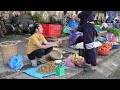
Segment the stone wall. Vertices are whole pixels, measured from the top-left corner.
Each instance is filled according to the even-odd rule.
[[[60,17],[61,19],[64,13],[64,11],[20,11],[21,14],[25,14],[25,13],[29,12],[33,15],[36,13],[40,14],[44,20],[48,21],[48,17],[51,15],[56,15]],[[0,17],[1,15],[5,18],[3,19],[7,19],[11,18],[13,11],[0,11]],[[71,17],[74,13],[75,14],[76,11],[67,11],[67,15]]]
[[[5,18],[3,19],[9,19],[12,15],[13,11],[0,11],[0,17],[1,15]],[[20,11],[21,14],[25,14],[25,11]]]
[[[19,10],[20,14],[24,14],[28,12],[29,12],[33,15],[36,13],[41,15],[42,16],[42,20],[50,22],[49,21],[49,16],[52,15],[56,15],[60,17],[61,19],[64,14],[64,11],[20,11]],[[6,23],[9,23],[10,21],[10,19],[12,16],[13,11],[0,11],[0,17],[2,15],[6,21]],[[67,11],[67,15],[71,17],[74,13],[75,15],[75,11]]]
[[[48,21],[49,20],[49,16],[52,15],[56,15],[60,17],[61,19],[64,13],[64,11],[28,11],[26,12],[31,12],[32,16],[33,15],[36,13],[41,15],[43,19],[43,20]],[[75,15],[75,11],[67,11],[67,15],[71,17],[74,13]]]
[[[33,15],[36,13],[40,14],[45,21],[46,21],[50,20],[47,18],[51,15],[56,15],[60,17],[61,19],[64,13],[64,11],[20,11],[21,14],[26,14],[24,13],[29,12]],[[12,12],[14,11],[0,11],[0,17],[2,12],[3,17],[6,19],[10,18],[12,16]],[[67,11],[67,15],[71,17],[72,15],[76,13],[76,11]],[[103,13],[100,13],[98,18],[100,19],[104,19],[104,17],[105,17]],[[120,16],[120,11],[117,11],[117,15]],[[78,13],[80,12],[82,11],[78,11]],[[97,17],[97,14],[96,15]]]

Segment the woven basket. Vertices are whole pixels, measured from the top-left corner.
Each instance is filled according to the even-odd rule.
[[[56,50],[52,50],[49,54],[50,57],[54,60],[58,60],[63,58],[63,55],[59,52]]]
[[[2,55],[3,62],[6,66],[8,64],[8,60],[10,60],[10,59],[13,55],[17,55],[18,53],[18,43],[20,42],[12,41],[4,41],[6,42],[2,42],[1,41],[0,46],[1,51]]]

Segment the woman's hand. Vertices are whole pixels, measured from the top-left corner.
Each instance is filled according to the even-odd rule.
[[[62,44],[62,40],[58,40],[56,43],[58,46]]]
[[[55,45],[55,47],[59,47],[58,44],[55,43],[55,44],[50,45],[54,47]]]
[[[72,30],[75,31],[79,28],[77,27],[76,27]]]

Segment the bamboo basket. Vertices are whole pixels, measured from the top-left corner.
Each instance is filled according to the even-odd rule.
[[[49,54],[50,57],[54,60],[58,60],[63,58],[63,55],[59,52],[56,50],[52,50]]]
[[[5,41],[0,43],[0,48],[2,56],[4,66],[5,65],[7,65],[9,60],[10,60],[11,57],[18,54],[18,49],[19,45],[17,44],[20,42],[14,41]]]

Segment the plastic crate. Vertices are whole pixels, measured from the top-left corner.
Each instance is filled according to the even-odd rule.
[[[62,25],[56,24],[41,24],[43,28],[43,35],[46,37],[53,37],[51,38],[56,37],[60,37],[62,32]]]

